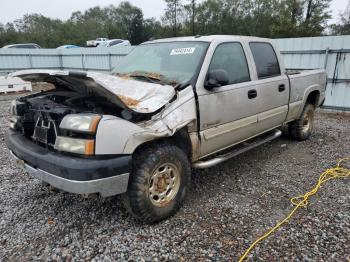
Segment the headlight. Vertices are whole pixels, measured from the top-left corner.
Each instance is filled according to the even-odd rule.
[[[62,120],[60,124],[60,129],[74,131],[78,133],[89,134],[96,134],[98,124],[101,119],[101,115],[91,114],[71,114],[65,116]],[[88,138],[87,139],[62,136],[57,136],[54,147],[56,150],[61,151],[79,154],[88,155],[94,155],[95,145],[95,140]]]
[[[79,154],[90,155],[94,155],[94,153],[95,141],[90,139],[81,139],[66,137],[58,136],[56,139],[54,147],[56,150],[61,151]]]
[[[96,133],[97,127],[99,122],[101,118],[101,116],[94,114],[71,114],[64,117],[60,124],[60,129],[64,129],[74,131],[93,134]]]

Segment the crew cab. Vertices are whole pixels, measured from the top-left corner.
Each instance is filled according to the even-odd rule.
[[[289,71],[284,68],[281,57],[272,40],[263,38],[236,36],[196,36],[155,40],[141,44],[125,57],[111,74],[88,72],[34,70],[14,72],[10,76],[29,81],[47,82],[54,85],[55,89],[17,98],[11,105],[11,126],[6,138],[6,143],[15,159],[29,174],[59,189],[78,194],[98,193],[104,197],[120,194],[128,211],[144,222],[151,223],[164,219],[174,214],[180,207],[190,187],[191,168],[207,168],[220,163],[280,136],[282,126],[288,125],[290,137],[297,140],[306,140],[312,134],[315,109],[323,103],[325,97],[326,75],[324,70]]]

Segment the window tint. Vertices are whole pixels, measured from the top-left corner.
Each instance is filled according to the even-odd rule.
[[[122,40],[114,40],[116,41],[112,41],[109,45],[109,46],[113,46],[119,44],[123,42]]]
[[[9,48],[17,48],[30,49],[37,48],[35,46],[28,44],[21,44],[23,45],[19,44],[21,45],[15,45]]]
[[[264,78],[276,76],[280,75],[280,69],[278,60],[275,52],[271,44],[267,43],[260,43],[256,42],[258,43],[250,43],[250,47],[254,58],[258,75],[258,78]]]
[[[215,51],[210,65],[209,70],[210,71],[218,69],[224,69],[228,73],[229,79],[229,84],[231,84],[243,82],[250,81],[250,78],[248,66],[244,51],[240,43],[225,43],[218,46]]]

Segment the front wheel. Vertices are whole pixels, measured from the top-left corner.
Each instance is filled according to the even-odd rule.
[[[289,133],[291,137],[292,138],[301,141],[308,139],[311,135],[313,130],[314,124],[314,118],[315,108],[312,104],[308,103],[305,106],[299,119],[296,120],[289,124]]]
[[[148,223],[154,223],[169,217],[178,211],[182,204],[190,184],[191,169],[188,158],[184,152],[176,146],[171,144],[160,142],[159,144],[155,144],[144,148],[135,153],[133,160],[133,168],[128,187],[128,192],[123,195],[123,201],[126,209],[138,219],[143,222]]]

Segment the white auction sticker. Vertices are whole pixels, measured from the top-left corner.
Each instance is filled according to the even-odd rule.
[[[195,50],[195,47],[192,47],[188,48],[184,48],[172,49],[170,55],[180,55],[193,54]]]

